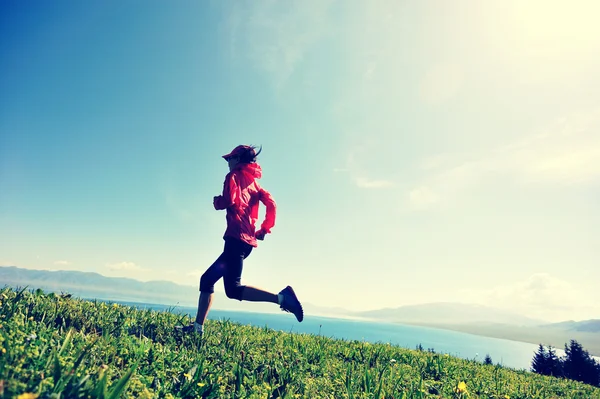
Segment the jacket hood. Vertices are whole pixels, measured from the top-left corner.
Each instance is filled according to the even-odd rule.
[[[262,177],[262,170],[259,164],[257,163],[243,163],[245,164],[240,164],[234,168],[236,169],[234,170],[238,170],[252,178],[259,179]]]

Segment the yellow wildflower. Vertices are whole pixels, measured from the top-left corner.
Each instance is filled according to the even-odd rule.
[[[38,398],[38,394],[30,393],[24,393],[17,396],[17,399],[34,399]]]
[[[112,307],[113,305],[113,309],[114,308],[118,307],[118,304],[117,303],[113,303]]]
[[[197,386],[201,388],[207,384],[203,383],[199,383],[201,382],[197,383]]]
[[[510,399],[510,396],[509,395],[505,395],[504,398],[506,399]]]
[[[467,392],[467,388],[466,383],[461,381],[458,385],[456,389],[456,392],[460,393],[464,393]]]
[[[190,374],[186,373],[184,373],[184,376],[188,381],[192,379],[190,378],[192,378]]]

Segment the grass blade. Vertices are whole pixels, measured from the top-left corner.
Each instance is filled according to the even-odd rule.
[[[111,390],[108,399],[118,399],[124,391],[129,381],[138,365],[137,361],[127,372],[127,373],[123,375]]]

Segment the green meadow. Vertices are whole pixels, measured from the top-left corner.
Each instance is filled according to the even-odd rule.
[[[577,382],[460,359],[445,355],[406,349],[392,345],[333,339],[327,337],[291,333],[237,324],[229,321],[208,321],[204,339],[174,334],[173,326],[190,322],[188,315],[139,309],[102,302],[88,301],[35,291],[4,288],[0,292],[0,397],[5,398],[240,398],[387,398],[478,398],[501,399],[600,398],[600,389]]]

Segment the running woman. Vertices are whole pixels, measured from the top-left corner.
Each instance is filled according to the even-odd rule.
[[[177,328],[184,332],[194,332],[202,336],[205,322],[213,300],[214,284],[223,277],[225,292],[228,298],[254,302],[270,302],[279,305],[282,310],[293,314],[300,323],[303,319],[303,309],[292,288],[288,286],[276,294],[251,286],[241,284],[243,262],[258,245],[257,240],[263,240],[275,225],[276,213],[276,204],[271,194],[256,182],[262,175],[262,170],[256,159],[261,150],[257,152],[255,146],[239,145],[229,153],[222,156],[228,163],[229,171],[225,178],[222,195],[214,197],[213,202],[215,210],[226,210],[227,227],[224,236],[224,250],[214,263],[205,271],[200,280],[200,293],[196,318],[194,323],[187,326]],[[256,224],[258,217],[259,201],[266,206],[265,219],[256,231]]]

